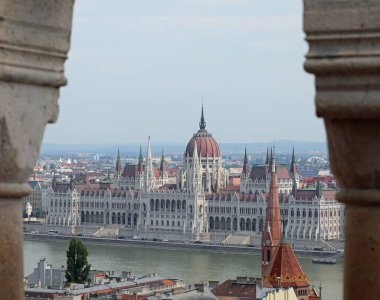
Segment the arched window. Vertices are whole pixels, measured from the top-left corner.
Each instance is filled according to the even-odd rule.
[[[271,258],[270,251],[271,250],[267,250],[267,262],[269,262]]]
[[[159,201],[160,200],[156,199],[155,204],[155,211],[159,211]]]
[[[259,224],[259,231],[262,232],[263,232],[263,219],[260,219]]]
[[[154,199],[151,199],[150,202],[150,211],[154,211]]]

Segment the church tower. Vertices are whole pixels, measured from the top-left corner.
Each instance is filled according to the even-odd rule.
[[[250,176],[250,172],[249,168],[247,152],[246,147],[244,156],[243,167],[242,172],[240,176],[240,191],[243,192],[247,192],[248,188],[248,183]]]
[[[118,147],[117,159],[116,161],[115,174],[117,178],[120,178],[122,171],[122,166],[121,161],[119,148]]]
[[[281,238],[281,222],[279,200],[278,196],[277,181],[276,165],[275,160],[275,153],[273,148],[271,154],[271,176],[269,192],[267,205],[266,212],[266,217],[264,226],[264,230],[262,236],[262,275],[265,276],[267,272],[269,264],[280,242]]]
[[[155,181],[153,165],[152,158],[150,140],[150,135],[148,138],[147,158],[146,159],[145,178],[145,190],[148,192],[152,190],[154,186],[154,181]]]

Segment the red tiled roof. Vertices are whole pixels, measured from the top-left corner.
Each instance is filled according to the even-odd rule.
[[[265,179],[270,170],[270,166],[268,165],[253,165],[251,171],[251,178],[252,180],[259,179],[257,180]],[[276,170],[278,179],[289,179],[291,178],[288,170],[286,166],[284,165],[276,165]]]
[[[237,283],[237,281],[233,280],[227,280],[215,287],[212,291],[213,294],[218,297],[238,297],[238,299],[256,299],[256,284],[245,284]]]
[[[148,299],[147,296],[139,295],[135,296],[137,295],[132,295],[124,294],[123,296],[123,300],[144,300]]]
[[[137,172],[137,165],[127,164],[126,163],[122,174],[123,177],[131,178],[136,176]]]
[[[311,285],[299,262],[290,244],[286,243],[281,243],[278,247],[273,257],[270,262],[267,275],[264,276],[264,280],[269,282],[272,286],[276,286],[279,284],[283,287],[306,287]]]
[[[192,157],[193,155],[194,150],[195,146],[195,142],[197,145],[197,152],[198,156],[205,157],[219,157],[220,155],[218,144],[211,134],[210,134],[205,130],[199,130],[190,140],[187,145],[185,153],[186,156]]]
[[[227,191],[238,191],[240,190],[240,186],[236,185],[231,185],[227,186],[222,190]]]
[[[296,194],[296,198],[300,200],[311,200],[315,198],[313,197],[317,197],[317,191],[315,190],[297,190]],[[335,190],[322,190],[322,195],[325,200],[332,200],[336,199],[336,193],[339,191]]]

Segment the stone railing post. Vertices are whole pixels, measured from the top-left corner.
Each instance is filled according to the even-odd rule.
[[[21,197],[29,194],[29,188],[27,182],[37,159],[46,123],[55,122],[58,114],[58,105],[59,87],[66,84],[63,67],[70,44],[73,4],[74,0],[1,0],[0,5],[0,213],[0,299],[24,300],[23,279],[23,234]]]
[[[316,98],[316,107],[317,115],[324,118],[327,134],[330,158],[333,171],[340,183],[342,188],[338,195],[338,200],[346,204],[345,227],[345,252],[344,299],[362,299],[376,297],[380,292],[380,119],[380,1],[374,0],[304,0],[304,29],[309,47],[305,64],[306,71],[315,74]]]

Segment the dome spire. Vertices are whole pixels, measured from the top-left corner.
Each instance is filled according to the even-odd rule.
[[[205,130],[206,126],[205,117],[204,119],[204,115],[203,102],[202,104],[201,119],[199,124],[200,130]]]

